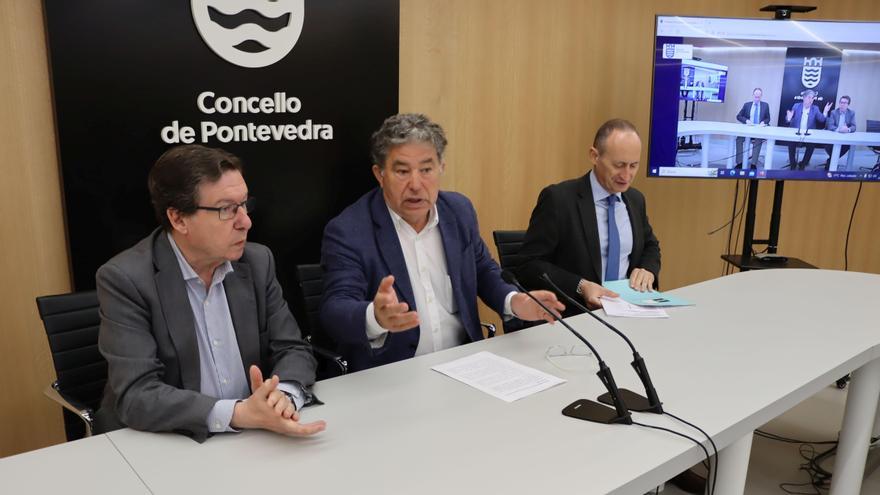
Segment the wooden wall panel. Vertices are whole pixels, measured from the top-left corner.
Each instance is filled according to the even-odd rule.
[[[596,127],[611,116],[629,118],[646,134],[649,115],[654,14],[766,17],[756,10],[767,1],[691,0],[617,0],[401,0],[400,94],[401,110],[426,112],[446,127],[450,140],[445,188],[468,194],[479,211],[482,235],[491,243],[491,230],[525,227],[539,190],[548,184],[583,174],[588,168],[587,151]],[[0,148],[2,152],[0,192],[2,267],[6,282],[0,286],[0,350],[0,457],[63,440],[58,409],[40,395],[52,375],[47,347],[33,300],[36,295],[68,291],[69,283],[41,3],[24,0],[0,0]],[[662,286],[672,288],[720,276],[726,236],[705,234],[730,218],[733,183],[647,179],[643,176],[635,183],[647,196],[650,216],[663,248]],[[844,237],[857,185],[789,182],[786,187],[781,236],[781,250],[825,268],[842,269]],[[877,232],[880,197],[877,184],[865,185],[853,226],[848,265],[853,270],[880,273]],[[801,18],[878,19],[875,0],[844,0],[822,3],[818,12]],[[757,235],[765,235],[772,187],[762,186]]]
[[[3,254],[0,258],[0,272],[4,275],[0,288],[0,455],[4,456],[57,443],[64,440],[60,408],[42,395],[42,389],[55,378],[46,338],[33,299],[39,295],[69,291],[69,278],[63,222],[52,108],[51,104],[41,2],[2,0],[0,4],[0,150],[0,211],[2,215],[0,238]]]

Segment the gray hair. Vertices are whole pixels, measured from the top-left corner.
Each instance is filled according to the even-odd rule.
[[[385,161],[389,152],[392,147],[413,142],[423,142],[432,144],[440,160],[442,161],[447,141],[445,134],[441,126],[433,122],[425,114],[408,113],[395,115],[386,119],[378,130],[372,135],[371,154],[373,163],[381,167],[385,165]]]
[[[802,93],[802,97],[805,97],[810,96],[814,97],[818,94],[813,90],[809,89],[807,90],[806,90]]]

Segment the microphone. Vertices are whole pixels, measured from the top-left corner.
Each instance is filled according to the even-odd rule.
[[[558,287],[545,272],[539,277],[550,285],[569,302],[601,323],[622,338],[632,350],[633,356],[632,366],[642,382],[647,398],[627,389],[620,389],[621,395],[625,397],[626,402],[633,411],[648,412],[659,414],[663,414],[662,404],[655,389],[644,361],[628,337],[602,318],[591,311]],[[599,397],[599,401],[608,404],[610,398],[607,394]]]
[[[568,330],[591,350],[598,360],[599,370],[596,374],[607,390],[613,409],[599,403],[586,399],[579,399],[563,409],[562,413],[567,416],[588,421],[606,424],[633,424],[631,416],[616,384],[610,369],[601,358],[597,350],[582,336],[576,331],[554,310],[548,307],[522,287],[511,271],[503,270],[501,275],[504,281],[514,286],[562,324]]]

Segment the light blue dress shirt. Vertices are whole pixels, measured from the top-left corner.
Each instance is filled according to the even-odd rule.
[[[601,275],[605,273],[607,264],[608,246],[608,204],[606,198],[611,195],[597,180],[594,171],[589,174],[589,179],[594,201],[599,238],[602,267]],[[625,279],[629,266],[629,257],[632,251],[633,242],[632,235],[632,229],[626,205],[621,194],[617,193],[619,201],[615,207],[615,219],[620,239],[620,248],[619,273],[618,279]]]
[[[168,239],[177,260],[186,285],[187,293],[194,318],[200,363],[200,393],[219,399],[208,415],[207,424],[210,432],[238,431],[230,427],[235,403],[251,395],[249,380],[242,361],[223,283],[227,274],[234,271],[231,263],[227,261],[215,269],[210,286],[207,290],[199,277],[181,253],[172,236],[168,234]],[[304,400],[302,391],[295,384],[283,383],[278,387],[293,397],[295,406],[300,409]]]

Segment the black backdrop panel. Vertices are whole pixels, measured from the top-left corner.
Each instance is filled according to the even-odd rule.
[[[296,264],[318,261],[322,230],[327,221],[375,184],[370,171],[369,136],[385,118],[398,110],[399,1],[395,0],[326,0],[299,2],[303,30],[290,52],[278,62],[262,67],[245,67],[228,62],[204,42],[192,11],[213,2],[206,0],[121,1],[45,0],[45,7],[68,233],[75,289],[93,289],[95,270],[113,255],[131,246],[157,226],[146,189],[147,172],[160,154],[173,145],[168,125],[191,126],[193,142],[225,149],[242,157],[249,189],[259,202],[249,239],[269,245],[276,255],[279,277],[286,290],[292,287]],[[215,95],[205,99],[209,111],[225,97],[275,98],[278,92],[293,103],[287,112],[204,113],[196,103],[206,91]],[[298,5],[296,0],[270,3],[268,15],[213,10],[218,24],[243,31],[259,25],[277,35],[279,26],[276,18],[278,4]],[[218,135],[202,136],[204,123],[225,127],[253,125],[254,132],[223,143]],[[308,123],[326,126],[311,136],[297,135],[294,139],[255,127],[292,125],[291,136]],[[240,1],[246,11],[261,2]]]

